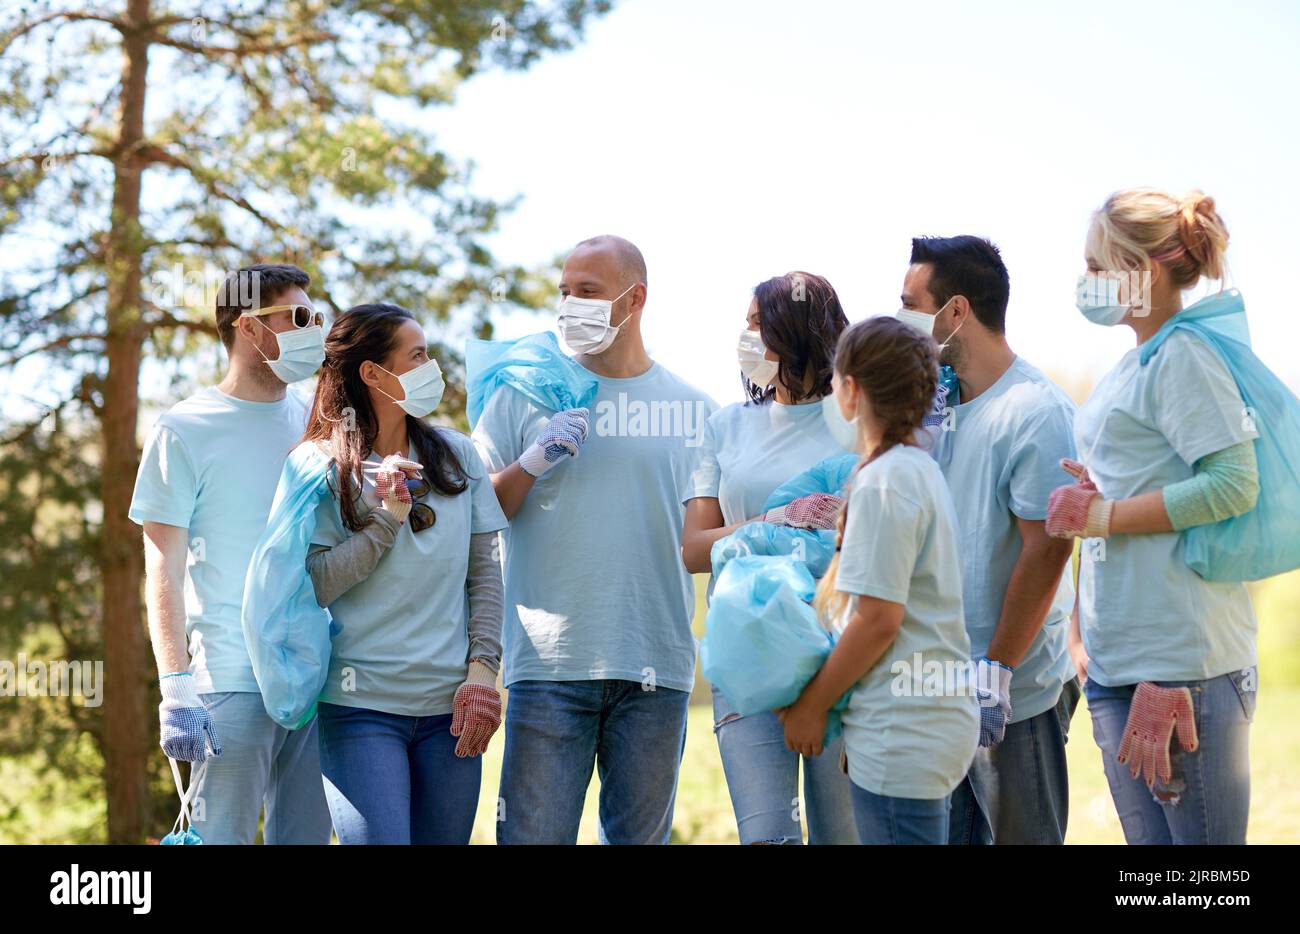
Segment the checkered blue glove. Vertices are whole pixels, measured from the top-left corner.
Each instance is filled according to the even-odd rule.
[[[192,673],[179,672],[162,676],[160,686],[163,698],[160,707],[160,739],[163,750],[169,758],[192,762],[202,762],[208,755],[219,756],[222,750],[210,715],[195,691]],[[212,748],[210,754],[205,746]]]
[[[949,389],[946,385],[941,383],[937,385],[936,394],[929,412],[923,416],[922,427],[941,427],[944,421]]]
[[[1002,741],[1012,714],[1010,691],[1014,668],[981,656],[977,661],[977,679],[976,694],[980,704],[980,746],[985,747],[996,745]]]
[[[553,416],[538,436],[535,442],[520,456],[518,463],[523,470],[535,478],[539,478],[554,465],[569,457],[576,457],[588,434],[589,410],[585,408],[563,410]]]

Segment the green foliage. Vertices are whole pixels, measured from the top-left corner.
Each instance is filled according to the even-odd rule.
[[[443,418],[464,420],[459,347],[467,334],[490,335],[492,312],[510,306],[536,308],[551,290],[546,274],[496,260],[485,241],[511,206],[474,196],[470,168],[444,152],[435,131],[437,110],[452,104],[459,83],[488,68],[521,69],[580,40],[586,20],[610,8],[604,0],[382,0],[224,0],[196,5],[170,0],[17,0],[0,9],[0,370],[24,363],[32,420],[0,425],[0,659],[30,647],[44,658],[102,659],[100,533],[105,509],[124,513],[127,503],[99,503],[104,428],[115,416],[104,396],[109,291],[133,277],[137,254],[142,301],[113,320],[141,352],[149,384],[169,377],[171,391],[194,380],[200,361],[214,358],[214,290],[228,271],[258,261],[295,262],[313,275],[312,299],[336,312],[361,301],[396,301],[420,315],[449,375]],[[62,794],[81,795],[102,754],[101,716],[69,699],[0,699],[0,787],[16,777],[63,775]],[[56,802],[0,793],[0,838],[37,839],[40,809]],[[134,41],[148,44],[148,69],[144,88],[127,85],[122,62]],[[72,818],[61,840],[94,837],[84,820],[103,822],[102,803]],[[170,793],[160,756],[150,756],[150,787],[161,807]],[[131,108],[143,109],[143,139],[124,145]],[[132,690],[156,690],[145,658]],[[119,196],[137,173],[142,186],[138,199]],[[119,478],[126,470],[119,457],[104,474]]]

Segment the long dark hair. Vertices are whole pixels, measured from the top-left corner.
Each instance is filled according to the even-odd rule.
[[[939,369],[937,345],[933,338],[890,316],[877,316],[855,323],[843,333],[836,350],[834,368],[842,377],[852,377],[861,393],[865,394],[883,429],[879,445],[873,451],[866,451],[853,473],[894,447],[910,443],[932,405],[937,389]],[[840,615],[848,603],[848,595],[836,589],[835,582],[853,484],[850,479],[837,523],[835,556],[818,586],[813,605],[822,620],[827,623]]]
[[[368,360],[382,365],[394,349],[398,329],[406,320],[416,320],[411,311],[391,303],[356,305],[337,317],[326,337],[326,353],[303,441],[330,441],[336,472],[337,489],[331,484],[345,526],[355,533],[365,524],[357,509],[362,461],[372,451],[380,425],[371,403],[369,388],[360,377],[360,366]],[[468,475],[452,447],[439,431],[421,419],[406,414],[407,432],[427,480],[440,495],[456,495],[468,489]]]
[[[777,381],[784,386],[795,403],[821,398],[831,391],[832,364],[838,338],[849,323],[834,289],[824,277],[801,271],[795,271],[762,282],[753,289],[758,311],[759,334],[765,346],[778,355],[778,372],[773,384],[765,389],[756,386],[742,376],[746,392],[752,401],[761,404],[773,398]]]

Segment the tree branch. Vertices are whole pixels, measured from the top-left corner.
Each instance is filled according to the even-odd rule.
[[[1,57],[16,40],[45,24],[61,19],[69,22],[84,21],[93,21],[107,24],[124,33],[127,28],[126,22],[118,18],[82,11],[59,11],[44,15],[14,28],[0,40],[0,55]]]

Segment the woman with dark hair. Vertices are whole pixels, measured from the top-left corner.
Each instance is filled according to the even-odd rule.
[[[319,703],[322,773],[334,827],[342,844],[468,843],[478,801],[482,754],[500,722],[501,702],[496,686],[502,617],[502,589],[495,534],[507,526],[487,474],[467,436],[423,421],[441,400],[444,384],[438,363],[428,355],[424,333],[411,312],[392,304],[367,304],[348,309],[329,329],[325,358],[303,444],[315,444],[332,459],[328,496],[321,499],[307,564],[319,605],[330,609],[335,628],[329,672]]]
[[[764,521],[807,528],[833,528],[840,498],[820,493],[804,497],[763,514],[764,501],[780,485],[827,458],[850,453],[836,441],[823,410],[823,400],[830,398],[833,358],[837,341],[848,322],[834,289],[826,279],[802,271],[766,280],[755,288],[737,350],[747,401],[724,407],[709,418],[686,509],[682,553],[688,571],[709,573],[711,545],[750,521]],[[715,730],[742,843],[802,843],[799,801],[799,770],[802,761],[810,843],[856,843],[848,779],[838,768],[839,739],[825,756],[804,758],[784,747],[782,726],[772,711],[741,717],[716,686],[713,690]]]

